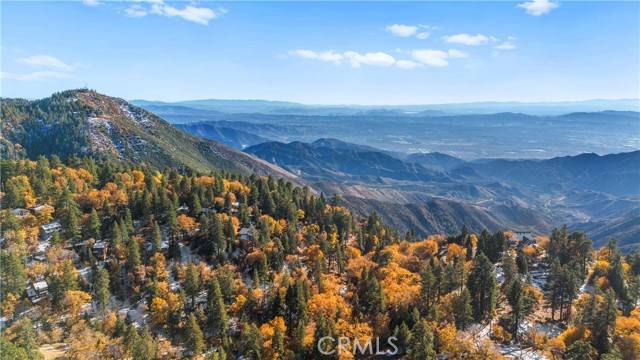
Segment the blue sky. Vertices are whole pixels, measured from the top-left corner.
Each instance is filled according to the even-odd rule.
[[[601,98],[638,98],[640,89],[640,2],[585,2],[538,0],[511,2],[422,2],[418,3],[312,2],[165,2],[161,1],[117,2],[87,0],[75,2],[2,2],[0,6],[2,25],[1,96],[39,98],[61,90],[86,86],[107,94],[128,99],[177,100],[210,98],[287,100],[315,104],[415,104],[480,101],[553,101]]]

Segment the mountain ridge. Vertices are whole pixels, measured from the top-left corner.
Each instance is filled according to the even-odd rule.
[[[178,129],[161,118],[122,99],[107,96],[88,89],[78,89],[57,93],[47,98],[31,101],[20,99],[2,99],[3,131],[2,141],[3,149],[8,156],[25,156],[34,157],[41,154],[56,155],[65,158],[72,155],[112,156],[125,160],[147,162],[158,167],[184,166],[202,171],[217,169],[246,174],[253,172],[265,175],[271,174],[295,179],[296,176],[262,160],[215,142],[196,137]]]

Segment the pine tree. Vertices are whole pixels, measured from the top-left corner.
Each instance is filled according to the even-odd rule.
[[[96,275],[95,288],[96,299],[100,307],[101,312],[104,314],[109,302],[110,295],[109,286],[109,275],[107,270],[103,268],[98,270]]]
[[[122,246],[123,241],[122,240],[122,236],[119,225],[115,221],[112,225],[110,235],[111,235],[111,239],[114,245],[114,247],[121,246]]]
[[[473,320],[473,310],[470,304],[471,298],[467,289],[463,288],[461,292],[456,296],[454,298],[452,306],[456,327],[461,330],[465,329]]]
[[[285,359],[285,353],[284,334],[279,327],[276,327],[273,336],[271,340],[272,346],[272,351],[274,355],[274,358],[279,359]]]
[[[218,280],[214,277],[211,281],[208,294],[209,311],[208,314],[208,323],[212,333],[220,336],[224,341],[227,335],[228,323],[228,318],[220,285]]]
[[[87,224],[84,228],[88,230],[87,231],[86,237],[91,237],[95,239],[101,239],[101,222],[96,210],[92,208]]]
[[[321,317],[316,321],[316,325],[314,333],[314,340],[313,342],[314,346],[313,350],[318,358],[327,357],[327,353],[333,352],[335,356],[337,352],[335,348],[335,342],[331,341],[322,341],[323,338],[329,337],[333,338],[336,333],[335,325],[332,319],[328,319]],[[330,358],[336,358],[335,357],[328,357]]]
[[[133,234],[134,228],[132,219],[132,215],[130,210],[129,207],[126,207],[125,210],[124,218],[124,222],[128,232]]]
[[[153,336],[147,327],[145,327],[135,347],[133,359],[137,360],[158,359],[158,347],[157,340]]]
[[[216,249],[216,254],[221,255],[226,249],[226,239],[223,230],[223,226],[218,216],[215,213],[213,216],[213,234],[212,232],[214,248]]]
[[[77,290],[79,287],[79,282],[77,272],[71,260],[66,260],[63,265],[63,269],[61,279],[62,287],[62,291]]]
[[[407,324],[403,321],[401,325],[396,327],[394,331],[394,335],[397,339],[397,345],[401,354],[407,351],[407,348],[410,343],[411,339],[411,332]]]
[[[0,257],[0,270],[2,287],[2,291],[0,291],[0,296],[3,300],[8,294],[12,294],[20,296],[24,291],[27,278],[24,264],[20,256],[16,252],[10,251],[2,250]]]
[[[528,261],[527,256],[522,249],[523,248],[519,248],[517,251],[517,256],[516,261],[518,269],[519,274],[527,275],[529,271],[528,268]]]
[[[429,323],[425,320],[421,320],[413,327],[407,358],[411,360],[417,360],[434,359],[436,354],[433,348],[433,334]]]
[[[496,284],[495,275],[493,270],[493,266],[487,257],[482,253],[475,257],[473,269],[468,278],[468,286],[472,301],[471,301],[474,317],[478,321],[483,321],[491,317],[495,308],[496,296]]]
[[[241,347],[243,355],[253,360],[261,360],[262,358],[261,350],[262,346],[262,340],[260,331],[254,323],[252,323],[243,325],[243,330],[244,330],[241,334]]]
[[[571,345],[566,351],[564,359],[571,360],[592,360],[596,359],[593,350],[588,342],[583,340],[578,340]]]
[[[545,292],[544,294],[547,301],[551,309],[551,319],[554,320],[555,318],[555,313],[560,301],[561,288],[563,287],[561,280],[562,268],[557,258],[552,263],[546,281],[544,288]]]
[[[153,248],[155,252],[159,252],[161,248],[162,241],[162,237],[160,228],[157,222],[153,220],[152,234],[152,238]]]
[[[518,276],[518,270],[516,262],[512,255],[510,251],[505,251],[502,257],[502,267],[504,278],[502,285],[502,289],[504,293],[507,293],[513,283]]]
[[[614,256],[614,260],[610,266],[607,276],[607,278],[611,287],[615,292],[618,298],[624,301],[627,300],[627,290],[625,286],[624,274],[624,270],[622,266],[622,260],[620,255],[617,252]]]
[[[611,290],[609,290],[606,295],[605,302],[600,308],[599,310],[595,315],[592,326],[592,345],[597,349],[600,354],[604,354],[610,350],[610,339],[613,333],[617,313],[616,298],[615,293]]]
[[[192,351],[194,355],[199,355],[203,352],[205,345],[204,336],[202,331],[194,314],[192,313],[188,316],[187,325],[185,333],[186,339],[186,346]]]
[[[195,299],[199,292],[200,288],[200,278],[198,270],[193,263],[189,263],[186,272],[184,285],[184,289],[186,293],[191,299],[191,308],[194,309],[195,307]]]
[[[5,185],[3,191],[4,189],[5,194],[3,198],[3,206],[7,208],[16,208],[24,206],[24,199],[18,186],[11,181],[7,181]]]
[[[135,238],[132,237],[129,241],[128,245],[127,254],[128,254],[127,258],[127,262],[130,273],[136,270],[141,264],[139,245]]]
[[[423,270],[421,274],[421,298],[427,308],[431,307],[434,301],[437,294],[437,286],[436,279],[431,269],[431,266],[426,266]]]
[[[72,206],[68,208],[66,216],[66,232],[67,238],[74,242],[79,240],[81,232],[79,221],[80,212],[76,206]]]
[[[179,229],[176,216],[176,212],[175,208],[171,207],[170,208],[167,212],[167,224],[169,229],[169,233],[171,237],[172,238],[176,238],[179,234]]]
[[[531,301],[525,292],[525,284],[520,279],[516,279],[512,284],[507,295],[507,299],[511,307],[512,323],[512,337],[517,340],[519,326],[523,318],[531,312],[532,308],[530,303]]]

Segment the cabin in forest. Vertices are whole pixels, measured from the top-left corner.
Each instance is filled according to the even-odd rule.
[[[12,215],[20,219],[25,217],[29,215],[31,213],[27,210],[22,208],[17,208],[12,210],[11,211]]]
[[[91,250],[94,256],[98,259],[102,260],[106,260],[108,248],[108,244],[106,241],[102,240],[97,242],[92,246]]]
[[[31,283],[26,289],[26,293],[31,302],[35,304],[48,297],[49,293],[48,290],[48,286],[47,281],[41,280],[36,282]]]
[[[56,220],[46,224],[42,225],[41,228],[41,239],[44,241],[49,241],[55,232],[59,232],[62,230],[62,226],[60,222]]]
[[[251,227],[245,227],[240,229],[238,233],[238,239],[242,248],[247,249],[249,249],[253,247],[255,243],[255,228]]]

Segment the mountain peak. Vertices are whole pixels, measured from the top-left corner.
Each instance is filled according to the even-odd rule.
[[[75,89],[56,93],[50,97],[33,101],[21,99],[0,99],[2,107],[2,118],[7,120],[3,126],[3,136],[0,144],[10,157],[35,157],[39,155],[57,155],[61,157],[78,156],[113,157],[138,163],[146,163],[158,167],[184,167],[202,171],[217,169],[247,174],[253,171],[264,175],[271,174],[280,177],[296,178],[284,170],[248,155],[213,141],[197,138],[178,129],[156,115],[119,98],[108,96],[89,89]]]

